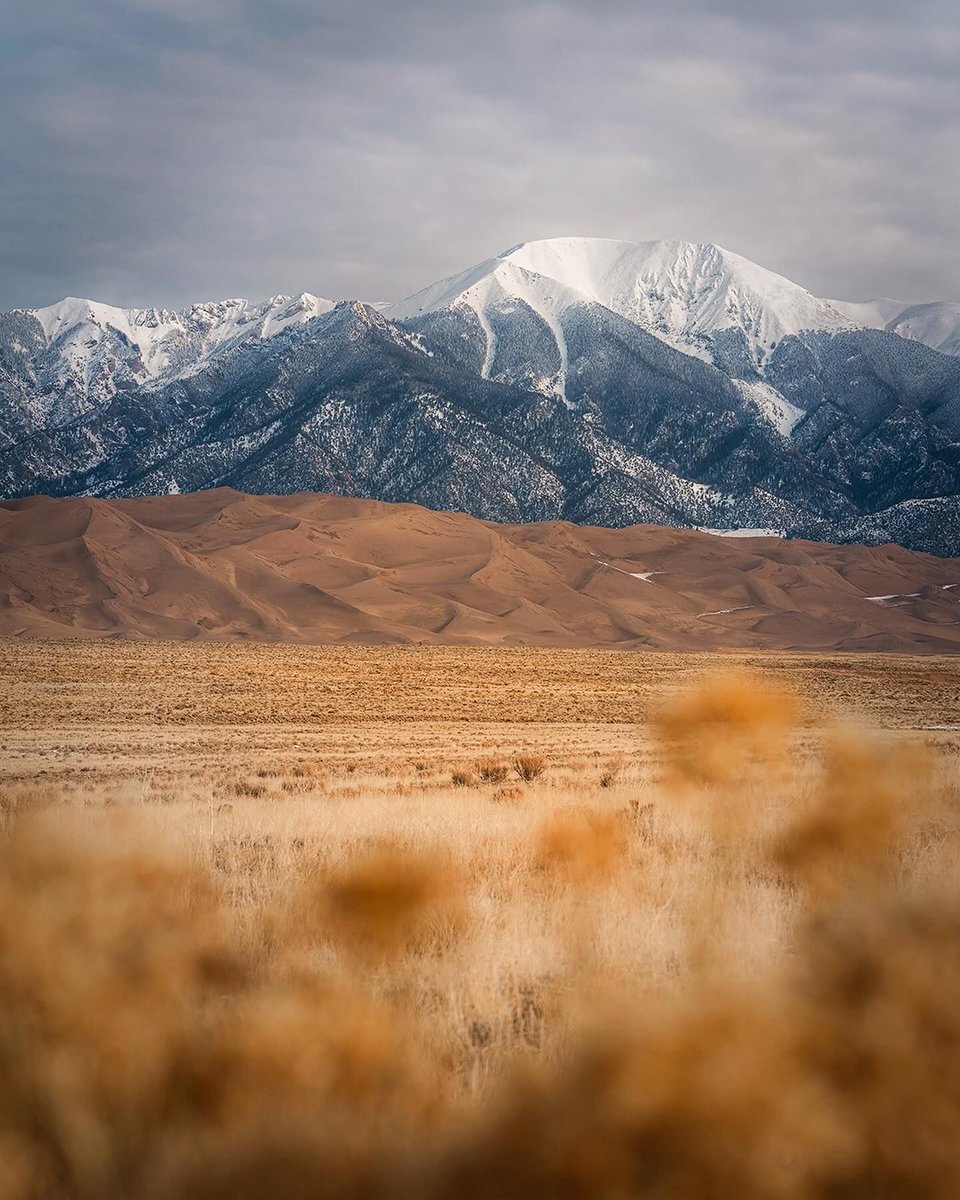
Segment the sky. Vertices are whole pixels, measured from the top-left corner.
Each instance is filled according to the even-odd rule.
[[[955,0],[725,0],[548,0],[351,0],[45,0],[7,5],[0,40],[0,309],[43,305],[72,294],[121,305],[178,307],[198,300],[307,291],[332,298],[396,299],[527,239],[565,235],[717,242],[830,298],[896,297],[910,302],[960,297],[960,4]]]

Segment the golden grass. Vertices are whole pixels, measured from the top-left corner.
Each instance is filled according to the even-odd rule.
[[[301,728],[372,722],[380,724],[424,722],[527,724],[629,724],[650,719],[664,700],[722,662],[751,671],[776,688],[786,687],[801,699],[807,715],[820,722],[826,714],[868,713],[874,725],[913,729],[926,722],[960,726],[960,671],[955,658],[932,656],[731,652],[724,654],[400,646],[334,646],[255,643],[0,640],[0,728],[123,726],[226,728],[243,726]]]
[[[795,1198],[953,1197],[960,1163],[960,791],[947,701],[919,685],[911,664],[890,659],[886,684],[863,685],[863,707],[881,719],[901,693],[900,731],[857,732],[811,709],[810,694],[837,692],[881,669],[875,662],[825,661],[821,683],[794,698],[782,689],[781,655],[760,674],[703,678],[706,660],[663,665],[633,657],[606,690],[598,673],[578,724],[561,698],[582,689],[593,658],[538,652],[554,721],[520,721],[497,689],[525,691],[533,659],[492,652],[490,682],[471,668],[457,701],[461,661],[425,651],[406,718],[364,720],[366,703],[319,727],[265,720],[280,693],[265,665],[294,669],[286,646],[247,658],[224,646],[222,688],[243,722],[166,723],[156,698],[157,677],[170,679],[173,712],[199,714],[185,671],[121,646],[59,647],[61,688],[52,687],[50,648],[26,648],[16,694],[4,706],[6,756],[0,776],[0,1200],[176,1200],[325,1197]],[[628,674],[642,699],[632,721],[619,692]],[[423,696],[443,693],[446,706],[417,720]],[[82,696],[103,698],[99,712],[73,717]],[[123,674],[129,715],[108,689]],[[360,677],[377,658],[363,649],[355,665]],[[199,688],[215,660],[203,646]]]

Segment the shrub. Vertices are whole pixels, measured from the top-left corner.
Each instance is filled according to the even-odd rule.
[[[234,790],[235,794],[240,797],[255,798],[260,798],[266,795],[268,789],[263,785],[240,781],[235,785]]]
[[[798,724],[798,704],[792,695],[746,676],[727,674],[708,679],[696,690],[675,697],[662,707],[655,723],[670,768],[677,779],[692,784],[730,784],[741,780],[745,770],[753,764],[765,765],[783,758],[788,737]]]
[[[488,758],[479,761],[476,766],[477,775],[483,782],[501,783],[506,780],[509,774],[509,766],[501,761],[492,758]]]
[[[546,769],[546,761],[541,755],[527,754],[519,754],[514,758],[513,767],[518,777],[525,782],[532,782],[541,776]]]
[[[801,757],[789,728],[737,689],[710,689],[663,730],[676,777],[600,798],[594,781],[621,768],[619,759],[589,759],[569,793],[557,768],[542,798],[514,778],[483,793],[495,801],[527,801],[512,813],[418,787],[417,804],[390,804],[388,785],[370,789],[367,767],[333,798],[366,797],[360,805],[235,803],[237,821],[204,820],[237,777],[226,772],[174,811],[124,804],[122,790],[100,799],[71,791],[21,811],[19,783],[4,785],[16,804],[0,826],[0,1200],[296,1200],[307,1196],[378,1200],[522,1200],[542,1196],[574,1200],[902,1200],[951,1200],[960,1174],[960,804],[954,769],[882,740],[840,734]],[[165,847],[161,835],[181,807],[188,823]],[[453,772],[461,787],[477,783],[474,768]]]
[[[457,896],[458,888],[454,875],[443,863],[426,856],[416,856],[385,848],[352,863],[322,885],[319,899],[330,930],[346,948],[363,949],[372,945],[380,950],[395,949],[412,936],[422,935],[426,926],[439,916],[446,917]]]
[[[625,848],[624,829],[617,817],[586,810],[570,810],[561,812],[541,827],[538,838],[537,861],[540,868],[560,871],[580,882],[596,879],[609,874],[618,864]]]

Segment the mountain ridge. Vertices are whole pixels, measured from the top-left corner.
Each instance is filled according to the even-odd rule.
[[[952,355],[960,355],[960,301],[940,301],[916,303],[908,303],[887,298],[879,298],[863,302],[829,301],[832,305],[867,327],[881,329],[922,343],[933,349]]]
[[[468,510],[478,517],[503,521],[557,519],[608,525],[659,522],[681,526],[764,527],[795,537],[868,542],[897,541],[942,555],[960,552],[960,360],[892,332],[867,328],[783,277],[713,245],[567,238],[522,243],[395,305],[277,297],[258,305],[233,300],[180,310],[109,310],[83,300],[0,316],[0,496],[188,492],[221,485],[262,493],[315,490]]]

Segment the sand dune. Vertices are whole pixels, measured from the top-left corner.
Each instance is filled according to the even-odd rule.
[[[0,636],[97,636],[577,646],[679,649],[738,647],[949,652],[960,650],[960,560],[936,558],[895,547],[842,546],[766,538],[720,538],[700,532],[649,526],[607,530],[553,522],[519,526],[496,525],[456,513],[310,493],[267,498],[219,489],[188,495],[124,500],[31,498],[0,503]]]

